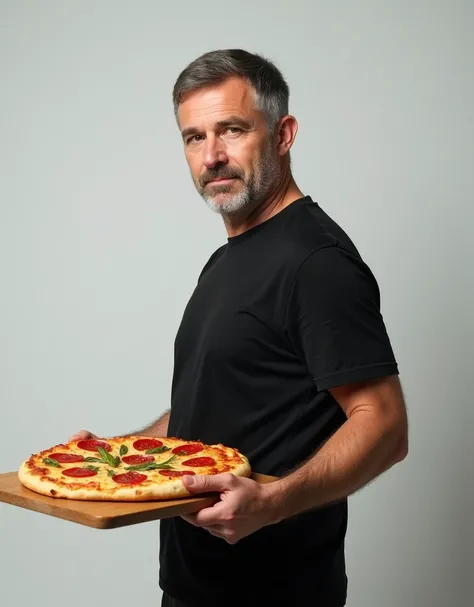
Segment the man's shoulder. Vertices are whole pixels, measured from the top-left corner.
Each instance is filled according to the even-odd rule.
[[[325,267],[350,261],[359,263],[363,260],[353,240],[337,221],[332,218],[322,207],[308,196],[299,202],[279,233],[275,234],[277,242],[273,242],[273,251],[272,258],[278,266],[287,267],[293,275],[298,272],[302,265],[308,265],[318,266],[323,259]]]
[[[217,261],[224,253],[228,245],[225,243],[219,247],[213,252],[205,263],[200,273],[198,278],[198,282],[202,277]]]
[[[344,282],[347,286],[355,284],[361,280],[367,280],[376,282],[376,278],[367,262],[358,251],[343,243],[337,241],[325,246],[321,246],[309,251],[300,261],[296,273],[295,280],[301,280],[308,279],[313,282],[316,278],[327,286],[334,286]]]
[[[311,253],[317,250],[335,246],[345,250],[355,256],[360,257],[359,252],[354,242],[342,225],[317,202],[309,196],[306,196],[297,207],[286,233],[289,242],[303,253]]]
[[[357,289],[361,283],[369,284],[375,289],[374,293],[378,293],[378,286],[376,278],[369,264],[347,231],[327,212],[308,196],[298,206],[280,235],[281,240],[274,256],[275,262],[280,268],[278,274],[280,278],[286,273],[293,291],[295,284],[325,285],[325,289],[336,289],[338,285],[345,284]]]

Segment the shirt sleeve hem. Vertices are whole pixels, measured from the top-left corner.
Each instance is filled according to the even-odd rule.
[[[393,375],[399,375],[398,364],[392,361],[348,369],[315,378],[314,379],[319,390],[326,390],[347,384]]]

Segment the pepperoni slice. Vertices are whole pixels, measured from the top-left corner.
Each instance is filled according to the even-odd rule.
[[[97,475],[97,471],[88,468],[74,467],[73,468],[65,469],[62,474],[67,476],[79,478],[93,476]]]
[[[132,455],[124,456],[122,458],[123,462],[124,462],[131,465],[135,465],[144,463],[153,462],[155,458],[151,455],[144,455],[134,454],[136,455]]]
[[[164,476],[171,477],[180,477],[184,475],[195,475],[195,472],[191,470],[187,471],[188,470],[182,471],[161,469],[163,470],[159,470],[159,473]]]
[[[146,451],[146,450],[160,447],[164,444],[159,440],[150,438],[151,439],[139,439],[133,442],[133,446],[136,450],[141,451]]]
[[[203,445],[198,443],[188,444],[178,446],[172,449],[172,453],[179,455],[191,455],[199,452],[203,450]]]
[[[49,459],[53,459],[59,463],[75,463],[84,461],[84,456],[79,454],[67,453],[53,453],[49,455]]]
[[[115,482],[125,484],[137,484],[142,482],[147,479],[147,475],[139,473],[135,471],[129,471],[126,473],[116,474],[112,477]]]
[[[216,462],[213,458],[209,457],[198,457],[182,462],[184,466],[185,465],[199,467],[215,466]]]
[[[84,450],[91,451],[97,451],[98,447],[102,447],[105,451],[109,452],[113,449],[109,444],[104,441],[93,439],[89,439],[85,440],[81,440],[77,443],[77,447],[78,447]]]

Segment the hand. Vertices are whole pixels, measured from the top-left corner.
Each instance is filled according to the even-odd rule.
[[[275,501],[271,499],[268,485],[262,484],[245,477],[241,477],[228,473],[213,475],[183,475],[182,480],[189,493],[200,494],[207,492],[220,492],[220,501],[211,507],[203,509],[196,513],[181,516],[184,520],[198,527],[202,527],[214,536],[222,538],[231,545],[261,528],[272,523],[274,519],[274,508]]]
[[[80,430],[80,431],[70,437],[69,436],[68,442],[70,442],[89,439],[99,439],[99,437],[86,430]]]

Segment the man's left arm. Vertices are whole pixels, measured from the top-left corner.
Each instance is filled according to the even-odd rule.
[[[183,518],[232,543],[262,527],[304,511],[344,499],[354,493],[405,457],[408,449],[408,434],[406,408],[398,375],[398,369],[381,313],[378,286],[369,268],[339,247],[328,247],[309,256],[299,270],[288,302],[285,322],[286,334],[296,353],[309,370],[318,390],[329,392],[346,414],[346,420],[310,458],[296,469],[274,482],[265,484],[227,474],[195,477],[185,475],[182,482],[193,492],[219,491],[222,500],[214,506]]]
[[[330,392],[345,412],[348,419],[329,439],[314,456],[296,470],[265,488],[266,498],[273,507],[273,523],[303,511],[343,499],[356,492],[406,457],[408,450],[408,427],[405,403],[398,375],[385,378],[333,388]]]

